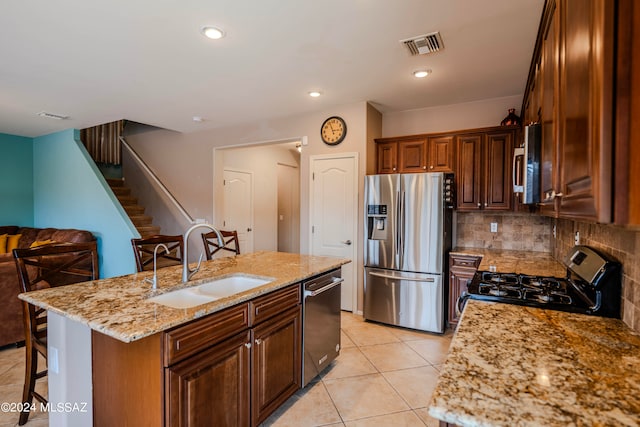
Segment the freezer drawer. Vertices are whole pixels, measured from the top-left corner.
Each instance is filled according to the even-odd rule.
[[[365,267],[364,300],[364,318],[383,323],[438,333],[443,333],[445,324],[444,313],[444,301],[442,276],[433,274],[402,272],[398,271]]]

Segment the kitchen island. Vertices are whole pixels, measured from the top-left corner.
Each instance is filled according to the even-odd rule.
[[[219,341],[245,336],[252,339],[254,334],[271,332],[276,327],[286,328],[287,337],[299,347],[301,281],[346,264],[349,260],[271,252],[260,252],[204,262],[192,281],[181,284],[182,266],[159,269],[157,273],[158,289],[154,291],[144,279],[152,277],[153,272],[146,272],[21,294],[21,299],[48,310],[49,368],[49,400],[53,403],[79,402],[84,404],[85,411],[72,413],[50,413],[50,425],[80,426],[118,424],[118,416],[135,417],[143,414],[144,425],[160,425],[173,414],[165,413],[173,403],[169,396],[163,396],[164,384],[172,379],[171,363],[186,362],[185,357],[199,355],[200,349],[188,346],[196,344],[211,351]],[[235,274],[259,277],[270,280],[266,284],[194,307],[177,309],[148,301],[150,297],[197,285],[212,279]],[[254,356],[250,345],[243,337],[241,360],[235,360],[245,369]],[[280,314],[288,316],[285,323],[271,325]],[[249,401],[249,393],[238,386],[243,398]],[[299,363],[299,356],[285,355],[294,362]],[[273,311],[279,305],[284,308],[282,313]],[[202,336],[204,332],[212,334],[211,339]],[[244,369],[242,381],[249,376]],[[272,315],[270,322],[262,321]]]
[[[449,423],[464,426],[640,426],[640,336],[619,320],[515,305],[468,300],[430,403],[429,412],[431,416]]]

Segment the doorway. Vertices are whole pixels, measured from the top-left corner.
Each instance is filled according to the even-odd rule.
[[[277,250],[281,252],[300,253],[300,190],[299,180],[300,182],[299,168],[294,166],[278,163],[277,171],[278,179],[277,189],[278,219],[278,239]]]
[[[223,181],[224,191],[223,226],[224,230],[237,231],[238,235],[239,246],[242,253],[250,253],[254,251],[253,230],[253,172],[225,169],[223,173],[224,178]]]

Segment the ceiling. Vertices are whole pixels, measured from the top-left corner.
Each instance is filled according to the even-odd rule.
[[[68,128],[83,128],[124,118],[185,133],[325,110],[337,105],[368,101],[383,113],[523,94],[544,0],[188,0],[114,0],[99,2],[80,0],[3,1],[0,17],[0,133],[33,137]],[[440,31],[445,49],[429,55],[411,56],[400,40],[435,31]],[[226,32],[225,38],[213,42],[199,32],[204,25],[218,26]],[[434,70],[430,76],[417,80],[411,72],[421,68]],[[54,120],[36,115],[42,111],[70,117],[65,120]],[[323,92],[319,99],[307,96],[312,89]],[[204,118],[200,123],[192,121],[195,115]]]

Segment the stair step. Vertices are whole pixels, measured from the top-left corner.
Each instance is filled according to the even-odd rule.
[[[137,205],[123,205],[123,207],[129,216],[130,215],[142,215],[144,212],[145,208],[141,206]]]
[[[120,202],[123,206],[128,205],[136,205],[138,201],[137,197],[136,197],[129,195],[120,195],[116,194],[116,196]]]
[[[117,197],[124,196],[129,196],[131,192],[131,189],[127,187],[121,186],[117,186],[119,187],[110,187],[113,192]]]
[[[139,226],[141,227],[136,227],[138,231],[141,235],[143,238],[158,234],[159,234],[160,230],[160,227],[154,226]]]
[[[124,186],[124,180],[122,179],[117,179],[107,178],[106,180],[109,186],[113,188],[114,187],[120,187]]]
[[[147,215],[137,215],[131,214],[133,215],[129,215],[130,218],[133,223],[136,227],[147,225],[152,225],[152,217]]]

